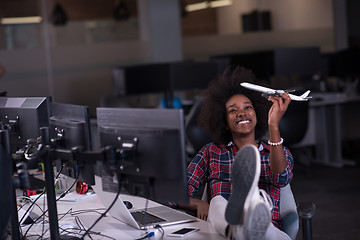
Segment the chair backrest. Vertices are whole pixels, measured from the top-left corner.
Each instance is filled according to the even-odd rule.
[[[280,215],[282,216],[283,224],[283,230],[291,239],[295,240],[299,229],[299,217],[297,211],[297,207],[291,188],[289,183],[288,185],[287,185],[280,190]]]
[[[284,146],[291,146],[292,144],[299,143],[305,136],[308,125],[308,105],[309,105],[308,101],[292,101],[289,106],[286,112],[282,118],[279,124],[280,133],[284,140]]]
[[[194,104],[188,114],[186,118],[185,125],[185,130],[186,138],[188,146],[188,153],[193,156],[206,144],[210,142],[212,139],[209,133],[200,127],[199,128],[197,120],[201,109],[201,104],[202,102],[200,98],[195,100]]]

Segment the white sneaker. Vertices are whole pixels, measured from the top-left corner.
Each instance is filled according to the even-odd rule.
[[[244,210],[244,236],[246,240],[253,240],[264,239],[265,234],[268,227],[271,221],[271,214],[272,204],[270,205],[261,197],[259,193],[255,193],[252,198],[250,205],[248,209]]]
[[[228,223],[232,225],[242,225],[244,230],[242,231],[245,239],[262,239],[264,236],[267,228],[271,221],[271,201],[265,192],[263,192],[263,197],[261,197],[258,185],[260,174],[260,157],[259,150],[253,145],[246,145],[240,149],[236,156],[231,170],[232,186],[232,192],[227,205],[225,213],[225,218]]]

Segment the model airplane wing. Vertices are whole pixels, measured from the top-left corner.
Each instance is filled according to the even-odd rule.
[[[311,98],[309,95],[310,94],[310,90],[308,90],[303,94],[299,96],[292,94],[290,94],[290,92],[294,92],[296,90],[277,90],[266,87],[260,86],[258,85],[245,82],[244,82],[240,84],[241,86],[255,91],[262,92],[264,97],[273,96],[279,96],[277,95],[287,92],[285,93],[289,93],[289,95],[292,100],[299,101],[306,101]]]

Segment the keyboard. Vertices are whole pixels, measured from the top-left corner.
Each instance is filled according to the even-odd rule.
[[[131,212],[131,214],[138,223],[142,225],[152,224],[162,222],[166,220],[161,218],[144,211],[134,211],[136,212]]]

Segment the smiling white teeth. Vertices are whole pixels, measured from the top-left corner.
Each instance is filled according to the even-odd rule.
[[[249,120],[245,120],[238,122],[238,124],[244,124],[249,123]]]

